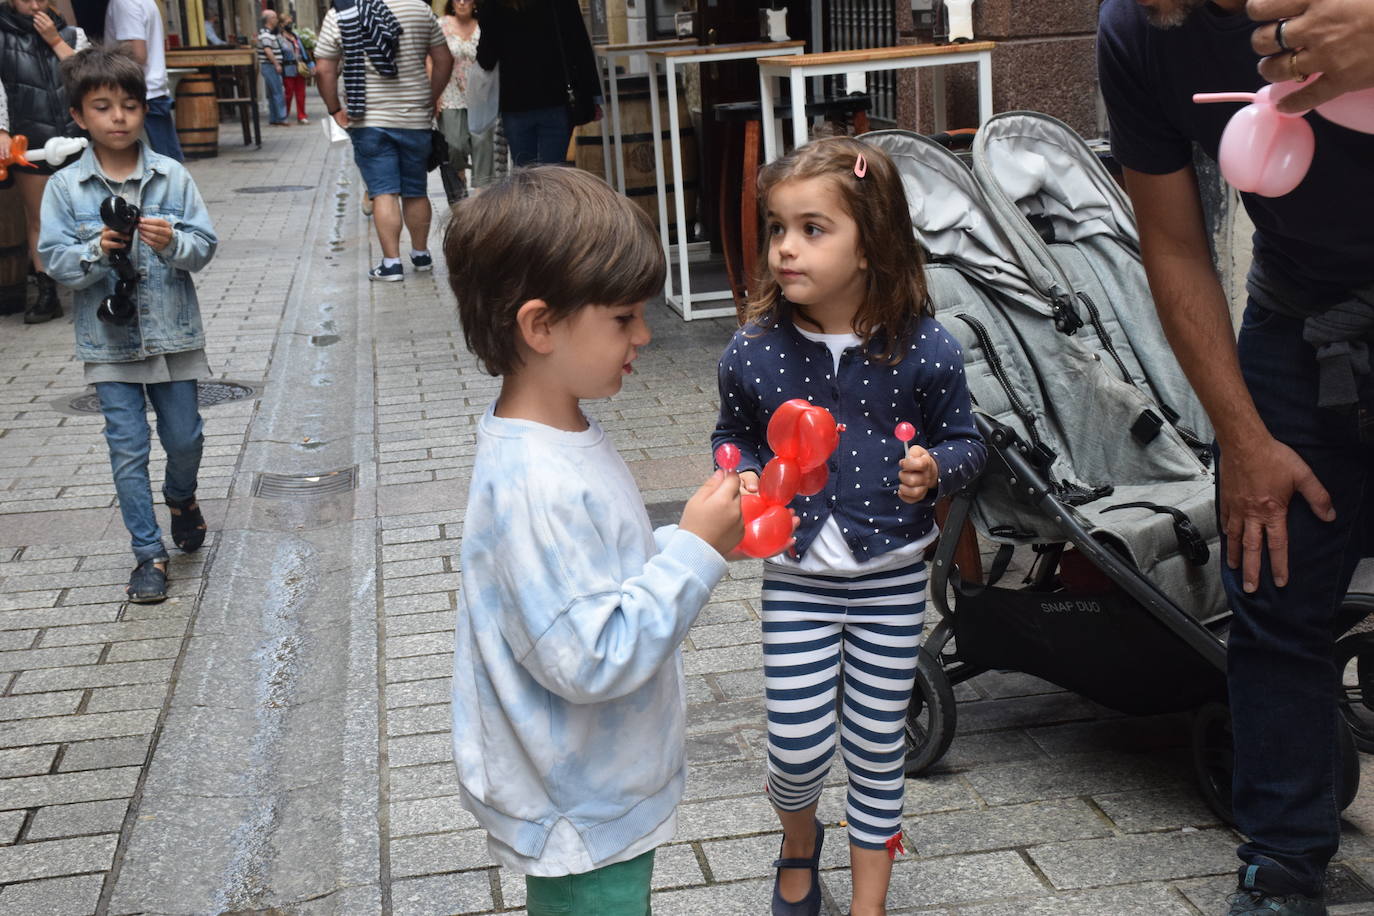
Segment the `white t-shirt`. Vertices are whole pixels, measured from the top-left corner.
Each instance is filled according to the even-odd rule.
[[[868,574],[901,568],[917,561],[938,535],[938,526],[933,526],[926,536],[863,562],[855,558],[845,539],[838,522],[832,514],[799,561],[783,553],[769,560],[770,564],[803,572],[843,576]],[[834,362],[834,371],[838,374],[841,356],[846,349],[861,345],[861,339],[853,333],[825,334],[797,328],[804,338],[825,344],[830,351]]]
[[[152,99],[168,96],[168,85],[165,62],[164,31],[161,13],[153,0],[110,0],[105,18],[105,40],[115,42],[142,40],[146,43],[146,61],[144,70],[147,87],[147,98]]]

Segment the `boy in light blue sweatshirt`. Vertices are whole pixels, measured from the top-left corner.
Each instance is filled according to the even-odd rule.
[[[502,377],[501,394],[480,420],[464,530],[452,700],[454,746],[464,804],[488,831],[490,852],[498,862],[525,875],[530,915],[644,916],[648,911],[654,849],[671,838],[684,783],[684,698],[679,645],[725,569],[726,555],[742,537],[738,476],[718,471],[688,500],[679,525],[652,530],[634,479],[600,424],[582,414],[579,401],[615,395],[651,335],[644,319],[645,300],[663,285],[665,266],[660,243],[644,213],[589,174],[556,166],[524,170],[457,206],[443,246],[467,344],[489,372]]]

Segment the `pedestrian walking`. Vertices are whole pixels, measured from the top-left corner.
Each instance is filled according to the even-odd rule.
[[[262,15],[256,41],[258,62],[263,79],[269,112],[269,126],[288,126],[283,80],[284,68],[278,30],[279,17],[275,11],[268,9]]]
[[[174,122],[165,61],[165,44],[162,13],[155,0],[110,0],[105,17],[105,41],[116,42],[143,67],[147,85],[148,103],[144,127],[150,145],[155,152],[181,162],[183,157]]]
[[[63,67],[74,115],[92,142],[80,159],[55,175],[44,192],[39,249],[56,281],[74,290],[76,354],[84,363],[85,380],[98,392],[121,514],[129,534],[136,563],[126,592],[132,602],[154,603],[166,598],[168,556],[154,511],[149,474],[150,434],[145,401],[154,407],[159,439],[168,457],[162,494],[171,514],[171,540],[184,552],[198,549],[206,537],[206,524],[195,497],[203,440],[195,380],[209,376],[203,329],[191,273],[202,269],[215,253],[217,239],[201,196],[185,166],[154,151],[138,138],[148,106],[143,70],[132,57],[102,46],[79,52]]]
[[[905,719],[915,676],[927,587],[924,552],[936,537],[934,497],[955,493],[980,472],[987,453],[974,424],[959,346],[936,320],[925,284],[921,249],[913,238],[901,178],[885,152],[849,138],[831,138],[804,146],[766,166],[759,175],[759,201],[767,232],[767,272],[755,281],[744,322],[719,359],[720,412],[712,447],[730,443],[739,448],[742,486],[757,493],[760,470],[772,456],[765,435],[771,415],[788,400],[800,397],[828,409],[845,428],[821,490],[799,499],[795,551],[764,562],[762,612],[768,740],[767,789],[784,831],[771,904],[774,916],[814,916],[820,912],[819,864],[825,831],[815,813],[836,744],[836,697],[843,668],[840,747],[849,773],[847,812],[853,916],[884,914],[892,860],[901,847]],[[903,448],[893,433],[899,423],[915,424],[914,442]]]
[[[1215,160],[1232,108],[1191,103],[1193,92],[1258,90],[1265,82],[1256,69],[1256,25],[1245,15],[1246,0],[1158,0],[1145,8],[1130,0],[1109,0],[1101,6],[1098,37],[1099,76],[1110,120],[1113,152],[1123,168],[1139,229],[1141,254],[1163,327],[1215,428],[1219,511],[1225,555],[1222,576],[1233,617],[1228,642],[1228,685],[1234,737],[1233,809],[1245,842],[1230,914],[1325,915],[1325,874],[1341,838],[1339,673],[1333,658],[1334,622],[1358,561],[1374,548],[1374,387],[1365,354],[1374,340],[1374,227],[1356,201],[1374,199],[1374,137],[1308,115],[1318,160],[1295,190],[1279,198],[1240,194],[1255,229],[1245,311],[1237,340],[1232,328],[1228,301],[1214,269],[1193,162],[1195,145]],[[1277,57],[1293,79],[1306,76],[1301,48]],[[1349,33],[1350,53],[1367,57],[1367,35]],[[1258,145],[1247,153],[1261,161],[1268,154]],[[1268,41],[1276,28],[1259,28]]]
[[[0,5],[0,97],[0,158],[8,158],[14,135],[23,135],[31,147],[40,147],[53,137],[76,134],[69,113],[70,107],[60,73],[60,62],[88,44],[84,31],[68,25],[56,11],[49,9],[46,0],[1,0]],[[29,255],[38,288],[36,300],[23,312],[25,324],[42,323],[63,315],[55,286],[38,252],[41,203],[46,183],[55,170],[53,164],[42,162],[29,166],[14,164],[9,167],[24,208]],[[21,298],[5,306],[4,314],[25,310]]]
[[[488,848],[495,861],[525,876],[529,916],[648,916],[654,849],[672,838],[684,785],[684,698],[679,646],[726,568],[725,555],[743,537],[738,476],[718,470],[688,501],[679,525],[652,530],[635,481],[603,427],[582,412],[580,401],[614,396],[649,338],[644,302],[661,288],[666,267],[657,234],[644,213],[592,175],[561,167],[525,170],[457,204],[444,249],[468,347],[502,383],[499,396],[480,420],[464,529],[453,683],[453,741],[463,803],[488,832]]]
[[[432,126],[437,103],[453,69],[453,59],[438,21],[425,0],[336,0],[322,23],[315,49],[318,90],[329,115],[350,133],[355,160],[371,200],[372,216],[382,252],[382,263],[369,271],[369,279],[392,282],[405,279],[400,256],[400,236],[403,222],[409,236],[411,265],[415,271],[429,271],[434,267],[427,240],[433,215],[427,192]],[[342,73],[345,92],[341,99],[338,81]]]
[[[481,34],[480,26],[474,15],[474,0],[448,0],[440,24],[454,62],[452,74],[440,98],[438,109],[439,124],[448,145],[450,166],[461,184],[468,167],[472,169],[472,187],[481,189],[491,182],[493,173],[494,138],[492,127],[476,133],[470,130],[467,94],[467,81],[470,68],[475,64],[477,49]],[[459,197],[466,196],[466,185],[459,188]]]
[[[483,33],[477,56],[478,65],[489,71],[500,67],[500,108],[504,132],[515,166],[565,163],[573,127],[600,117],[600,81],[592,48],[577,0],[489,0],[480,10]]]
[[[297,123],[307,123],[308,119],[305,110],[306,85],[314,74],[314,64],[304,44],[294,30],[294,19],[289,14],[282,17],[278,36],[282,63],[286,118],[289,122],[294,100]]]

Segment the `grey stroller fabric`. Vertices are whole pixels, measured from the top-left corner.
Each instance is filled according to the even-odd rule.
[[[1122,375],[1178,417],[1177,424],[1191,444],[1202,448],[1213,438],[1208,418],[1177,362],[1158,322],[1139,251],[1138,229],[1128,199],[1084,141],[1065,123],[1038,112],[1014,111],[996,115],[979,129],[973,145],[973,170],[1018,259],[1039,292],[1050,299],[1067,294],[1077,305],[1085,325],[1080,334],[1097,340],[1092,344]]]
[[[1202,620],[1221,612],[1225,605],[1220,582],[1213,476],[1189,444],[1167,422],[1146,442],[1129,432],[1146,410],[1160,414],[1160,405],[1136,381],[1124,379],[1115,362],[1103,359],[1096,339],[1062,333],[1055,326],[1056,309],[1031,277],[972,172],[959,159],[926,138],[906,131],[877,131],[860,138],[887,151],[902,175],[914,231],[930,256],[926,275],[939,320],[962,345],[968,382],[978,409],[1015,430],[1028,445],[1042,444],[1055,455],[1045,474],[1059,489],[1064,512],[1076,514],[1095,537],[1113,546],[1182,609]],[[1001,475],[989,475],[982,480],[971,514],[979,533],[992,541],[1012,544],[1049,543],[1067,540],[1058,520],[1018,497]],[[1107,510],[1138,501],[1182,509],[1209,544],[1210,560],[1201,567],[1183,557],[1170,514],[1143,509]],[[1130,326],[1154,320],[1151,303],[1115,301],[1116,313],[1130,315]],[[1129,337],[1123,346],[1147,376],[1154,353],[1131,350]],[[1108,485],[1110,495],[1093,493]]]

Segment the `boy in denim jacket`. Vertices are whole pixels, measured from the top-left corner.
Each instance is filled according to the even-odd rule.
[[[488,832],[488,848],[495,861],[526,877],[526,907],[530,916],[647,916],[654,849],[672,837],[684,784],[684,696],[679,645],[726,568],[726,554],[743,536],[738,477],[718,470],[687,503],[679,525],[652,529],[634,478],[604,429],[581,411],[580,401],[617,394],[651,336],[644,317],[645,300],[662,287],[665,269],[661,245],[646,216],[599,179],[574,169],[545,167],[524,170],[457,206],[443,246],[468,348],[502,381],[499,397],[477,422],[477,448],[465,516],[452,700],[455,754],[464,804]]]
[[[197,550],[205,540],[206,524],[194,497],[204,436],[196,398],[196,379],[210,375],[196,294],[189,274],[207,265],[218,244],[205,205],[189,173],[180,163],[154,152],[138,139],[148,109],[142,67],[126,53],[93,47],[71,56],[62,67],[74,120],[91,135],[91,144],[79,160],[56,173],[47,185],[42,202],[39,250],[53,280],[73,289],[77,356],[85,361],[85,380],[98,391],[121,513],[131,537],[136,564],[128,589],[129,600],[145,604],[166,599],[168,557],[154,512],[149,475],[150,433],[144,397],[156,412],[158,435],[168,457],[163,494],[170,511],[172,541],[185,552]]]

